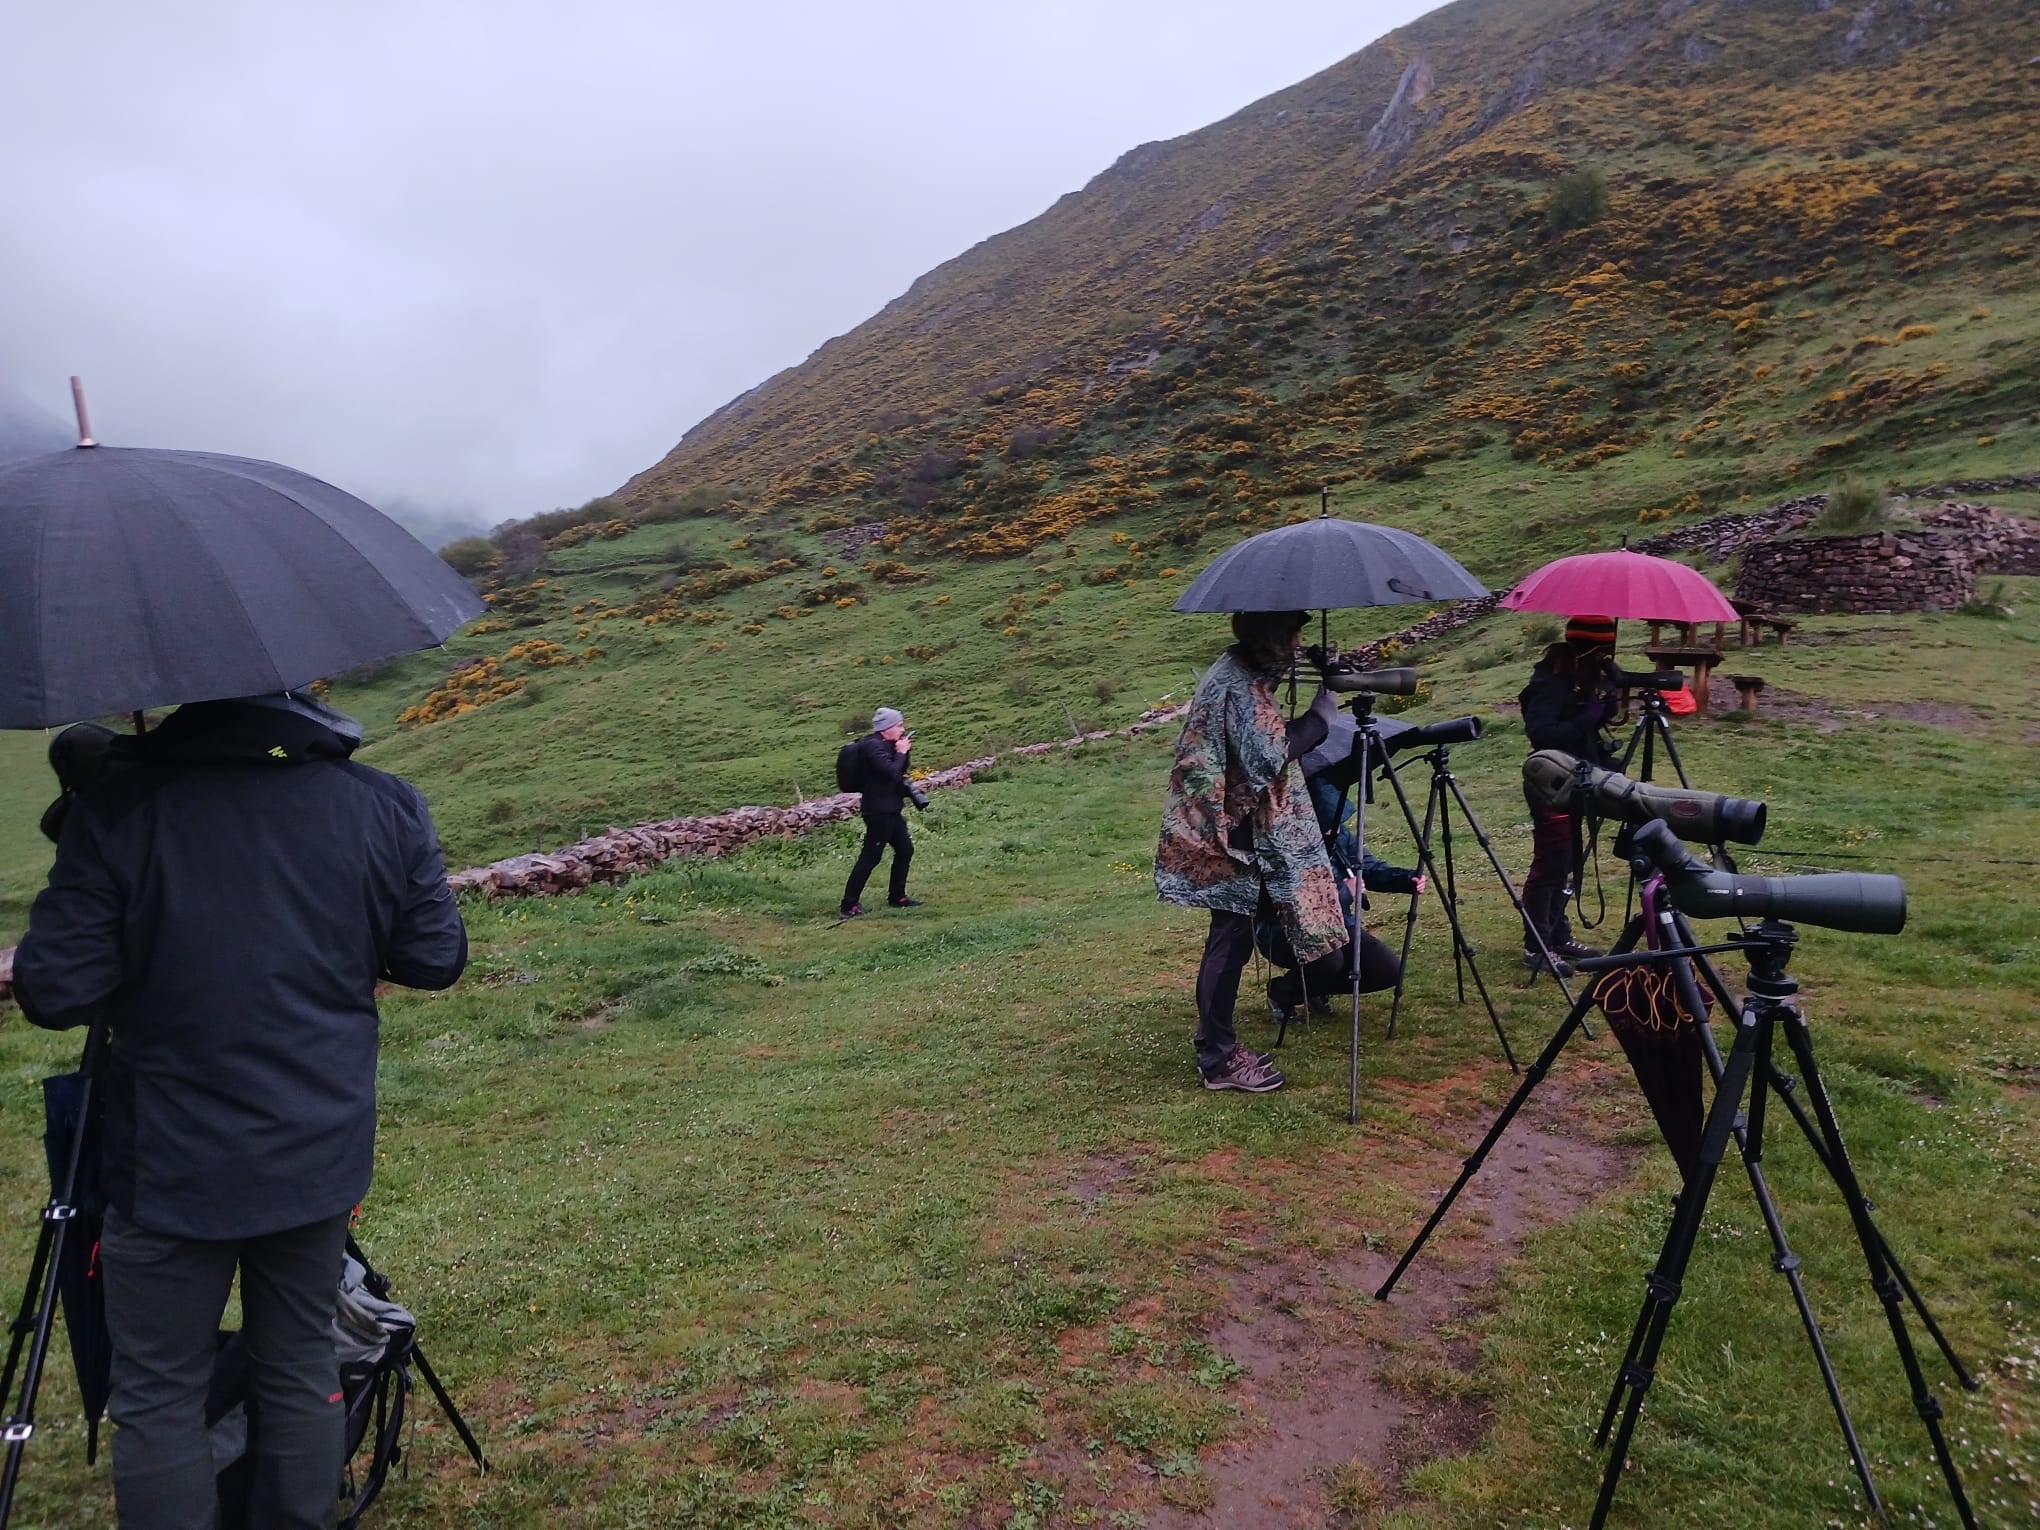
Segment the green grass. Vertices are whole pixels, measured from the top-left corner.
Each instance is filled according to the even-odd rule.
[[[1207,1342],[1225,1292],[1212,1263],[1399,1247],[1509,1087],[1482,1014],[1450,1003],[1449,947],[1435,913],[1421,926],[1412,997],[1393,1045],[1370,1013],[1360,1127],[1347,1127],[1341,1028],[1310,1028],[1286,1049],[1287,1091],[1252,1099],[1198,1091],[1187,1059],[1198,918],[1155,904],[1147,871],[1170,743],[1167,734],[1010,763],[916,819],[918,912],[829,922],[857,837],[850,825],[575,898],[470,905],[476,960],[455,991],[385,1003],[380,1167],[362,1231],[500,1470],[477,1483],[428,1403],[410,1481],[391,1485],[383,1512],[414,1525],[1113,1524],[1208,1499],[1221,1443],[1246,1432],[1235,1365]],[[1909,881],[1912,923],[1895,939],[1805,930],[1795,970],[1851,1147],[1887,1235],[1988,1388],[1976,1398],[1937,1387],[1985,1523],[2024,1516],[2034,1464],[2035,1158],[2040,913],[2021,895],[2040,852],[2031,761],[2040,584],[2013,580],[2013,622],[1940,616],[1812,619],[1748,665],[1822,709],[1683,724],[1679,742],[1696,782],[1771,802],[1771,837],[1746,868],[1895,870]],[[546,696],[400,736],[383,727],[372,755],[418,776],[442,817],[486,851],[494,795],[613,792],[622,817],[652,798],[643,776],[669,769],[676,802],[791,795],[727,787],[747,770],[823,769],[869,640],[915,641],[913,591],[766,633],[738,664],[711,665],[693,634],[615,674],[545,675]],[[1583,1522],[1600,1466],[1586,1444],[1664,1222],[1670,1167],[1647,1153],[1631,1180],[1531,1244],[1463,1328],[1479,1340],[1473,1372],[1409,1362],[1410,1384],[1476,1386],[1492,1422],[1473,1454],[1434,1461],[1394,1489],[1396,1526]],[[1826,1405],[1740,1175],[1723,1173],[1615,1521],[1693,1527],[1864,1522]],[[1163,621],[1147,580],[1130,592],[1071,585],[1023,643],[959,622],[954,671],[928,665],[929,690],[879,693],[908,707],[935,764],[976,751],[984,734],[1044,735],[1090,676],[1119,679],[1118,718],[1216,650],[1210,620]],[[1839,1206],[1782,1120],[1767,1163],[1861,1432],[1897,1520],[1949,1518]],[[21,1278],[40,1200],[37,1078],[69,1063],[75,1038],[0,1031],[2,1279]],[[88,1472],[60,1365],[24,1481],[24,1524],[104,1524],[106,1472]],[[1529,647],[1520,617],[1498,616],[1427,654],[1433,714],[1494,708],[1521,684]],[[1519,987],[1508,907],[1488,877],[1466,874],[1470,921],[1519,1055],[1556,1023],[1548,986]],[[1454,760],[1503,862],[1519,874],[1529,852],[1511,722]],[[1646,1122],[1606,1036],[1567,1055],[1583,1130],[1643,1142]],[[707,733],[764,715],[785,729],[693,779]],[[43,801],[27,737],[2,778],[17,822]],[[18,828],[7,847],[8,897],[32,888],[39,846]],[[940,588],[998,594],[1012,568],[968,568]],[[1340,1502],[1374,1501],[1371,1477],[1324,1463]],[[1480,1227],[1448,1221],[1439,1257],[1465,1256]],[[799,638],[839,616],[851,641],[802,649]],[[1408,834],[1380,811],[1370,821],[1392,860]],[[1412,1088],[1452,1085],[1446,1116]]]

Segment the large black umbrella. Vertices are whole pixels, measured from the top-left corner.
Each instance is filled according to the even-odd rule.
[[[1322,516],[1249,537],[1218,557],[1193,582],[1172,608],[1180,612],[1245,612],[1367,607],[1479,597],[1489,592],[1454,559],[1424,538],[1395,528]]]
[[[366,503],[316,478],[278,464],[207,453],[81,446],[0,466],[0,728],[39,727],[158,706],[285,690],[362,665],[437,644],[484,609],[466,581],[400,526]]]

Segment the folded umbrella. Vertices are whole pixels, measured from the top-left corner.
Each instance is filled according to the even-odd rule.
[[[1664,620],[1688,623],[1740,621],[1733,606],[1704,574],[1677,562],[1624,549],[1562,558],[1533,571],[1499,600],[1505,608],[1572,615],[1590,613],[1618,619]]]
[[[403,528],[370,505],[316,478],[278,464],[206,453],[85,446],[0,465],[0,728],[42,727],[152,707],[291,689],[372,662],[437,644],[484,609],[467,582]]]

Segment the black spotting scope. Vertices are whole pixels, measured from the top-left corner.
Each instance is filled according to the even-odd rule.
[[[1368,692],[1407,696],[1416,694],[1419,679],[1414,668],[1400,667],[1367,670],[1355,667],[1313,645],[1303,651],[1305,658],[1320,671],[1323,683],[1327,689],[1337,693]]]
[[[1634,781],[1615,771],[1594,767],[1562,751],[1545,750],[1532,753],[1523,764],[1523,780],[1532,798],[1550,810],[1618,817],[1633,825],[1660,818],[1680,838],[1702,843],[1758,844],[1765,827],[1767,807],[1761,800],[1732,798],[1702,791]]]
[[[1483,731],[1483,719],[1476,715],[1467,715],[1420,725],[1413,725],[1390,733],[1384,732],[1382,742],[1385,752],[1392,754],[1405,750],[1454,745],[1479,739]]]
[[[1903,929],[1908,911],[1904,882],[1895,875],[1845,872],[1769,877],[1717,871],[1691,853],[1663,819],[1655,819],[1633,830],[1630,841],[1640,861],[1663,873],[1674,907],[1693,917],[1771,918],[1858,933],[1895,934]]]

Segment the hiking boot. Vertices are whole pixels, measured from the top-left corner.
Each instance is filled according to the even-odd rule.
[[[1269,1092],[1283,1087],[1285,1080],[1283,1075],[1268,1062],[1242,1046],[1234,1050],[1219,1068],[1203,1075],[1203,1087],[1209,1090],[1237,1090],[1249,1092]]]
[[[845,920],[860,916],[865,912],[859,904],[852,904],[845,907],[839,908],[839,919]]]
[[[1603,956],[1603,951],[1569,937],[1561,941],[1552,944],[1550,948],[1553,955],[1563,959],[1570,963]]]
[[[1295,1023],[1300,1017],[1300,1006],[1286,1001],[1278,995],[1284,990],[1280,979],[1273,979],[1265,985],[1266,1000],[1272,1019],[1279,1024]]]
[[[1525,968],[1534,974],[1550,971],[1556,977],[1569,977],[1575,973],[1570,963],[1556,953],[1558,948],[1554,947],[1554,953],[1548,960],[1543,952],[1533,948],[1525,950],[1522,955],[1522,961]]]
[[[888,899],[889,906],[896,908],[909,908],[922,906],[921,900],[914,899],[906,896]]]

